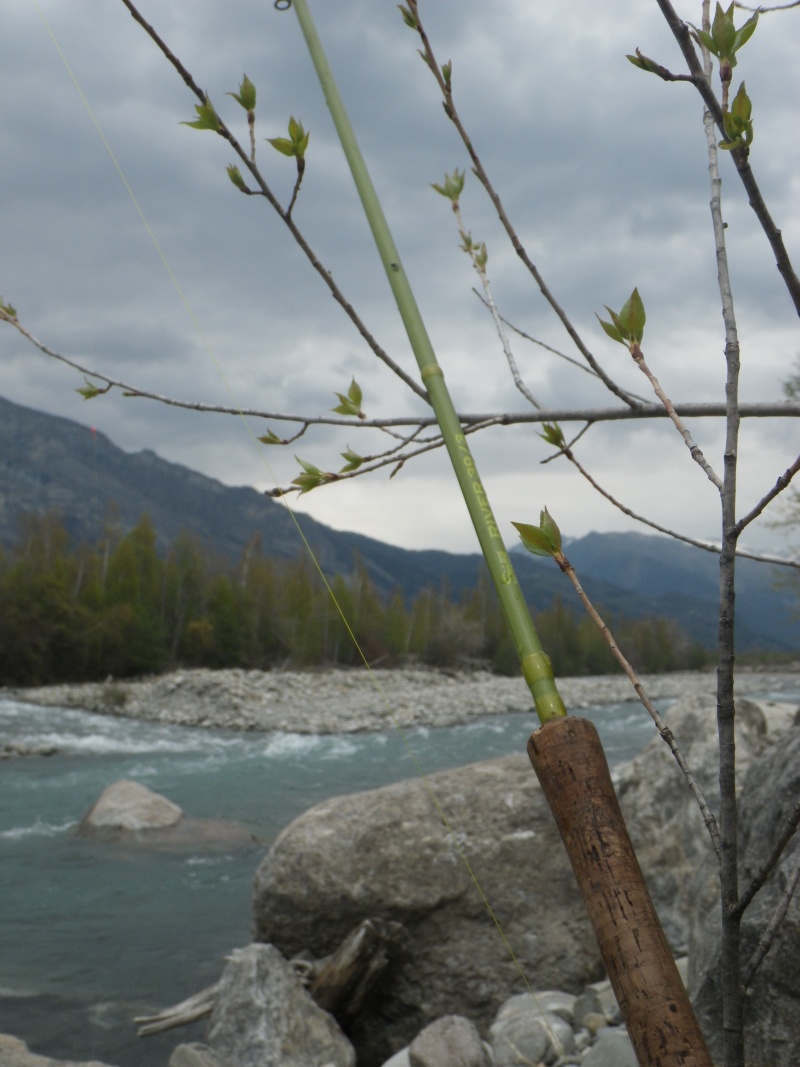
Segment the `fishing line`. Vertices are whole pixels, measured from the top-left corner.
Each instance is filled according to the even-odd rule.
[[[552,1040],[563,1056],[564,1050],[557,1036],[551,1028],[522,967],[470,863],[466,852],[441,805],[429,778],[423,770],[394,711],[382,683],[373,671],[359,642],[288,500],[283,495],[278,498],[284,505],[327,593],[330,597],[355,648],[417,773],[449,837],[451,844],[459,856],[524,985],[545,1021]],[[38,0],[34,0],[37,11],[77,93],[152,243],[207,354],[211,360],[241,420],[257,448],[259,456],[275,486],[279,485],[263,449],[240,406],[192,305],[171,266],[76,76]]]

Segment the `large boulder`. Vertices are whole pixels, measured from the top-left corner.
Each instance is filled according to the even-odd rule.
[[[398,956],[389,965],[369,1011],[349,1035],[358,1050],[360,1067],[380,1064],[438,1016],[465,1015],[485,1031],[508,993],[524,989],[519,970],[485,905],[484,893],[523,971],[538,985],[579,989],[602,973],[601,963],[564,849],[527,757],[522,755],[488,761],[363,793],[330,799],[300,816],[278,838],[256,873],[254,903],[256,938],[274,943],[288,957],[307,950],[319,958],[333,951],[353,927],[366,916],[403,923],[407,933]],[[454,833],[443,825],[442,812]]]
[[[800,898],[795,894],[771,947],[752,980],[745,1002],[746,1063],[773,1067],[796,1067],[800,1042]],[[744,891],[766,859],[797,805],[800,794],[800,720],[795,723],[749,768],[740,797],[739,833],[740,855],[740,891]],[[717,863],[712,856],[701,866],[693,882],[694,897],[690,947],[690,990],[698,1016],[713,1054],[720,1063],[722,1026],[719,975],[720,929]],[[800,834],[794,834],[773,871],[744,914],[741,930],[741,958],[746,965],[781,899],[800,860]]]
[[[355,1067],[355,1053],[333,1018],[315,1003],[303,986],[296,972],[274,946],[254,944],[233,952],[223,973],[209,1025],[207,1041],[221,1063],[244,1067],[309,1067],[314,1064],[329,1067]]]
[[[299,817],[279,837],[256,872],[254,906],[256,938],[276,944],[287,957],[306,951],[324,957],[366,916],[402,922],[407,934],[366,1014],[349,1033],[363,1067],[382,1063],[431,1021],[443,1015],[466,1015],[485,1033],[501,1003],[525,989],[517,963],[533,986],[577,992],[602,975],[602,965],[566,853],[526,755],[493,760],[324,802]],[[615,774],[623,810],[655,903],[677,955],[687,946],[692,874],[711,845],[685,780],[663,741],[657,737],[642,754]],[[717,791],[714,698],[685,700],[669,712],[669,722],[712,805]],[[741,701],[737,756],[746,764],[765,744],[765,718],[757,705]]]

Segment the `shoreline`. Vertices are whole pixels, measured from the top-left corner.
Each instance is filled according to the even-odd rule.
[[[482,671],[460,671],[414,668],[376,670],[329,668],[299,671],[233,669],[182,669],[151,678],[20,688],[0,688],[0,697],[43,706],[73,707],[100,714],[182,726],[249,731],[324,734],[379,731],[392,728],[452,726],[499,714],[529,711],[535,727],[536,721],[531,696],[521,676],[505,677]],[[576,712],[591,705],[638,701],[628,677],[619,674],[558,679],[557,684],[569,711]],[[640,676],[648,695],[655,703],[697,693],[714,694],[716,678],[714,670]],[[800,664],[791,670],[739,670],[736,681],[737,696],[769,691],[779,692],[800,688]]]

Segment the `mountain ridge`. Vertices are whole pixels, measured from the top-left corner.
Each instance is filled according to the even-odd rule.
[[[73,421],[26,408],[0,397],[0,545],[9,548],[18,539],[20,515],[58,511],[73,541],[96,542],[113,508],[123,533],[132,528],[145,512],[151,517],[161,552],[184,530],[194,534],[221,557],[236,558],[257,533],[266,556],[295,558],[304,551],[291,516],[284,507],[252,488],[231,486],[165,459],[148,449],[133,454],[121,450],[105,435]],[[568,541],[568,554],[591,598],[609,616],[645,617],[657,615],[675,619],[688,635],[710,648],[716,637],[717,559],[711,554],[661,536],[634,532],[613,534],[593,533]],[[437,549],[406,550],[358,533],[335,530],[304,514],[303,531],[326,575],[351,574],[357,557],[381,593],[400,587],[406,596],[414,596],[426,586],[447,584],[455,598],[474,585],[485,566],[479,554],[459,554]],[[795,595],[775,587],[779,569],[743,559],[737,565],[738,649],[792,652],[800,641]],[[524,594],[534,610],[545,610],[558,596],[570,610],[580,611],[571,588],[552,561],[514,552],[515,568]]]

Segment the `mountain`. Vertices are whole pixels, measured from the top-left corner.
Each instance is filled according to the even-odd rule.
[[[127,454],[103,435],[72,421],[31,410],[0,398],[0,545],[9,547],[17,541],[20,515],[57,510],[74,541],[96,542],[113,508],[122,531],[130,530],[145,512],[153,522],[162,551],[185,529],[222,556],[236,558],[256,533],[266,555],[290,559],[303,552],[292,518],[282,505],[251,488],[230,486],[159,457],[150,450]],[[637,617],[658,615],[675,619],[690,636],[710,647],[716,638],[717,557],[664,537],[635,533],[591,534],[569,543],[567,552],[591,598],[607,615]],[[435,550],[408,551],[358,534],[334,530],[304,515],[302,521],[306,536],[326,574],[349,574],[359,556],[376,586],[385,593],[399,586],[408,596],[446,581],[454,596],[474,586],[483,564],[479,554],[458,554]],[[780,569],[742,559],[737,566],[738,647],[742,650],[793,651],[800,642],[796,595],[780,583]],[[557,596],[580,611],[571,587],[552,561],[514,552],[515,567],[526,599],[537,610],[547,608]]]

